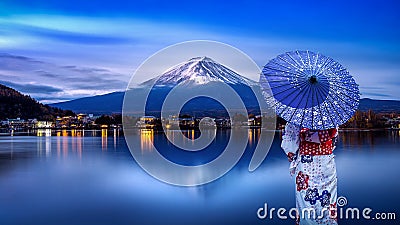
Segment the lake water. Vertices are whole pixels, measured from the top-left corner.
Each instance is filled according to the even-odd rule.
[[[266,203],[270,207],[290,209],[295,206],[294,183],[288,172],[288,162],[280,147],[280,133],[276,132],[275,139],[266,160],[255,172],[247,172],[254,145],[257,141],[258,130],[249,131],[249,144],[243,157],[231,171],[221,178],[211,183],[196,187],[179,187],[163,183],[151,177],[136,164],[128,149],[123,136],[118,130],[80,131],[56,131],[45,130],[32,133],[15,133],[11,135],[0,135],[0,225],[19,224],[50,224],[65,225],[92,224],[97,225],[108,224],[112,225],[121,224],[180,224],[184,225],[201,224],[295,224],[291,219],[281,220],[274,214],[273,221],[269,219],[261,220],[257,218],[256,211]],[[341,219],[338,224],[398,224],[400,215],[400,177],[399,173],[400,151],[400,131],[341,131],[338,146],[335,151],[338,176],[338,195],[346,197],[348,202],[345,207],[371,208],[375,212],[396,212],[396,220],[361,220]],[[143,151],[147,151],[152,141],[164,149],[164,154],[175,154],[162,132],[137,131]],[[219,131],[216,139],[205,154],[200,152],[196,162],[201,162],[213,159],[219,154],[229,138],[229,131]],[[181,153],[171,157],[182,163],[193,160],[193,157]]]

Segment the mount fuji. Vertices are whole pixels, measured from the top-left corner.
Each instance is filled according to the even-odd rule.
[[[195,93],[207,93],[211,96],[216,95],[221,95],[219,85],[222,82],[228,85],[237,92],[243,102],[249,113],[257,113],[259,109],[257,100],[253,92],[251,87],[259,87],[256,82],[241,75],[229,68],[207,57],[196,57],[172,67],[157,77],[146,81],[131,89],[126,92],[138,99],[144,99],[147,97],[146,111],[149,115],[159,116],[163,104],[163,100],[173,88],[178,85],[182,88],[176,93],[177,97]],[[76,112],[102,114],[117,113],[121,113],[124,92],[115,92],[109,94],[78,99],[66,102],[52,104],[52,106],[58,107],[64,109],[70,109]],[[213,99],[205,97],[197,97],[186,103],[180,112],[182,113],[199,116],[227,116],[226,109],[220,103]],[[151,87],[151,92],[147,96],[146,91]]]
[[[156,86],[176,86],[177,84],[192,85],[202,85],[207,84],[211,82],[223,82],[230,85],[244,84],[249,85],[256,85],[256,82],[240,75],[234,71],[228,68],[223,65],[216,62],[210,58],[203,56],[205,57],[196,57],[191,59],[186,62],[179,64],[168,70],[158,77],[142,83],[142,85],[148,85],[151,83],[155,83]]]

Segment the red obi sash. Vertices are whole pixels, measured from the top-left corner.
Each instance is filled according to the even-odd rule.
[[[302,128],[300,132],[300,147],[299,151],[300,155],[327,155],[332,154],[333,151],[332,138],[334,138],[336,134],[336,129],[334,128],[326,130],[319,130],[314,132],[318,132],[319,142],[321,143],[311,142],[310,137],[313,132],[312,132],[307,128]]]

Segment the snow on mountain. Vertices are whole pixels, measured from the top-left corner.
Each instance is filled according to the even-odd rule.
[[[186,61],[188,62],[181,63],[164,72],[161,76],[145,82],[143,84],[153,84],[155,79],[157,80],[155,84],[158,86],[168,85],[166,86],[174,86],[178,84],[193,85],[200,85],[215,81],[224,82],[228,84],[237,84],[254,85],[257,83],[252,80],[240,75],[234,71],[219,63],[207,57],[196,57]]]

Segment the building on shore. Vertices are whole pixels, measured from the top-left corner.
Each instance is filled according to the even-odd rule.
[[[137,121],[136,125],[138,128],[145,129],[151,129],[155,128],[157,120],[157,118],[153,116],[143,116]]]
[[[54,123],[51,121],[38,121],[34,124],[33,128],[42,129],[49,129],[54,127]]]

